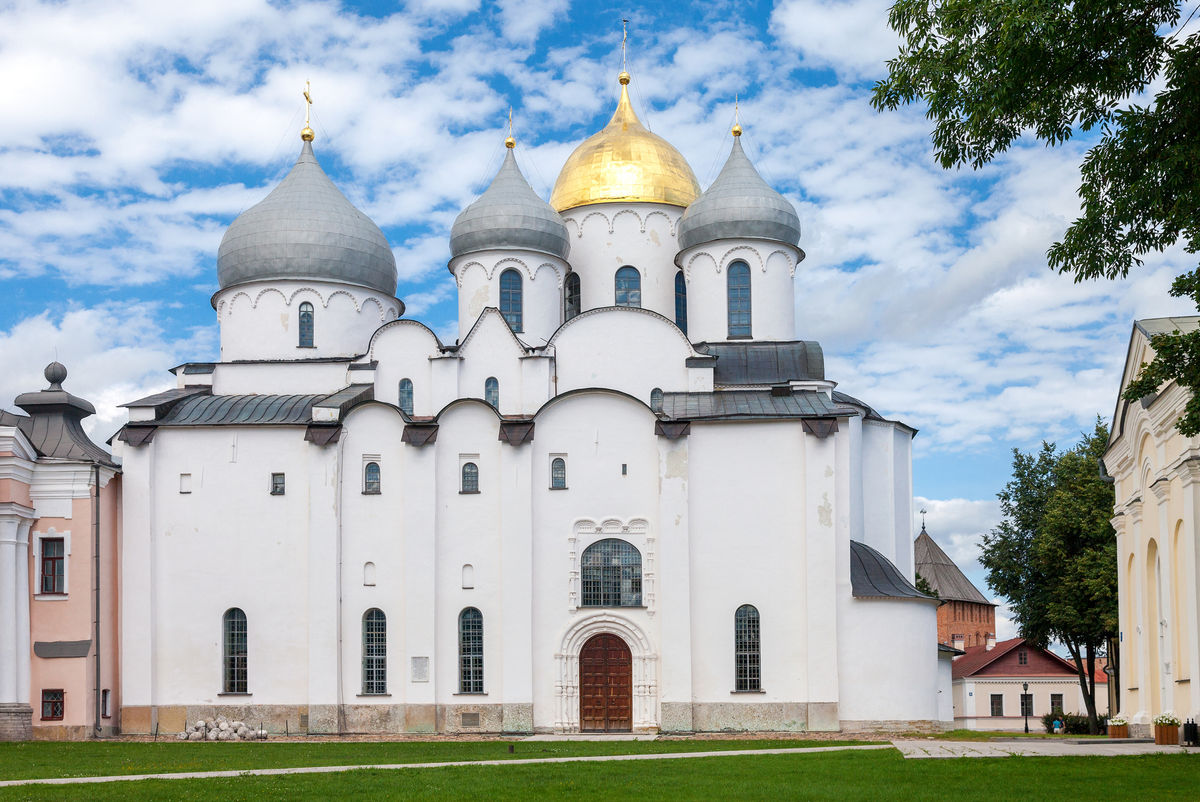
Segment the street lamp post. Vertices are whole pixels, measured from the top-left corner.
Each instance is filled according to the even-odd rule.
[[[1027,704],[1028,696],[1028,690],[1029,686],[1028,682],[1023,682],[1023,694],[1021,702],[1022,711],[1024,716],[1024,730],[1025,734],[1029,734],[1029,726],[1028,722],[1029,708],[1032,706]]]

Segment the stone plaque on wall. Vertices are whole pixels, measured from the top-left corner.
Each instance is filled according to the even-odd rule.
[[[429,657],[425,656],[415,656],[411,658],[411,682],[429,682]]]

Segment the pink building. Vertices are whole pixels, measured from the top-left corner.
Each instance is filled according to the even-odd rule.
[[[80,421],[95,412],[94,406],[62,389],[68,371],[56,361],[46,368],[47,390],[22,394],[15,402],[25,415],[0,410],[0,740],[78,738],[115,733],[119,730],[117,688],[117,530],[120,511],[120,470],[106,451],[88,438]]]

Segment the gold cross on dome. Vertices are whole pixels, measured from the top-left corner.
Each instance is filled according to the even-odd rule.
[[[310,122],[311,108],[313,103],[310,91],[311,90],[310,81],[306,81],[306,87],[303,93],[306,103],[306,110],[305,125],[301,133],[301,137],[304,141],[311,142],[314,138],[314,133],[310,126]]]
[[[627,32],[628,19],[622,19],[623,36],[622,39],[622,72],[626,72],[626,54]]]

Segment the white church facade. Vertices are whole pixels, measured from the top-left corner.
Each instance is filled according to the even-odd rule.
[[[177,388],[128,404],[129,420],[112,442],[121,465],[119,712],[121,732],[171,731],[218,713],[294,733],[802,730],[940,727],[936,606],[913,587],[911,428],[834,389],[818,343],[796,339],[794,279],[804,257],[795,208],[758,176],[735,136],[728,163],[704,193],[681,154],[637,122],[622,73],[620,101],[610,124],[575,149],[546,203],[522,178],[512,138],[496,180],[453,224],[449,270],[458,290],[459,341],[443,344],[429,327],[403,316],[392,251],[381,231],[334,187],[317,162],[307,127],[300,159],[279,186],[230,225],[218,253],[220,361],[175,367]]]

